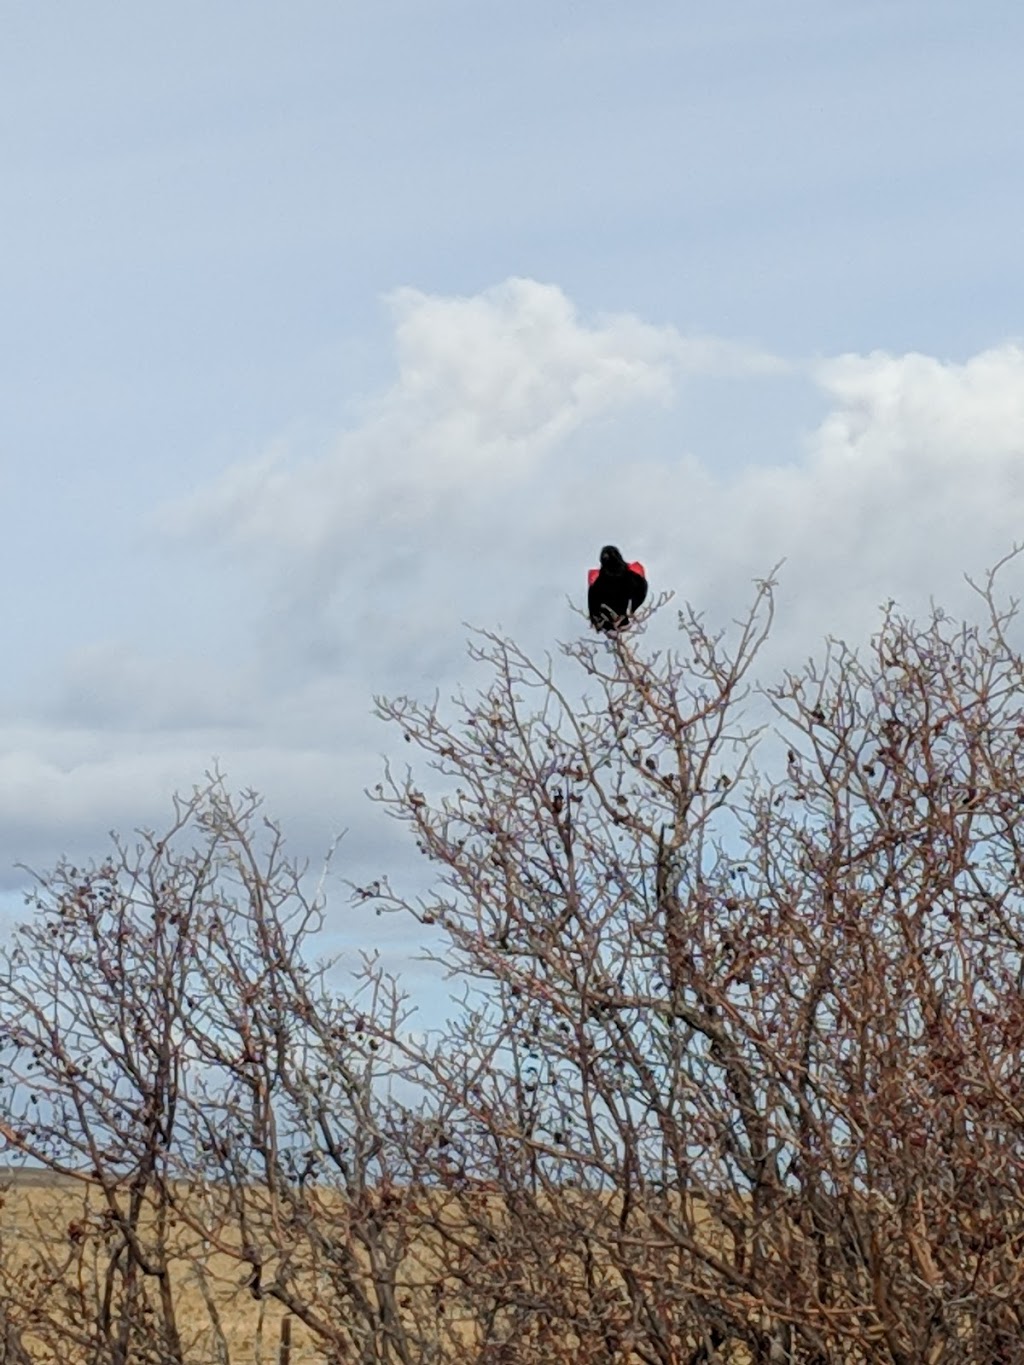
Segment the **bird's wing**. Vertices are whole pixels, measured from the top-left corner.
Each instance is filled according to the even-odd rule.
[[[646,576],[643,570],[643,566],[638,563],[633,563],[629,567],[634,576],[630,594],[631,607],[634,612],[642,605],[647,595],[648,587]]]
[[[588,612],[592,623],[596,625],[605,617],[605,610],[601,599],[602,595],[598,582],[598,572],[591,571],[588,590]]]

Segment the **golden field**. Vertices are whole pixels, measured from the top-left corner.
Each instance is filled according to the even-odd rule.
[[[53,1317],[87,1330],[89,1325],[81,1320],[83,1304],[99,1304],[110,1254],[102,1235],[102,1192],[77,1180],[41,1172],[7,1172],[0,1175],[0,1261],[3,1291],[12,1321],[24,1323],[23,1342],[31,1357],[42,1362],[54,1358],[44,1340],[32,1333],[30,1304],[35,1303],[40,1321]],[[211,1365],[226,1358],[233,1365],[277,1365],[283,1310],[274,1300],[254,1298],[247,1287],[249,1269],[233,1257],[202,1246],[191,1230],[178,1226],[170,1236],[182,1253],[169,1264],[176,1314],[188,1359],[199,1365]],[[326,1357],[322,1345],[314,1349],[304,1325],[293,1317],[291,1328],[291,1365],[322,1365]],[[62,1361],[75,1365],[74,1344],[60,1352]]]
[[[374,1209],[379,1266],[391,1266],[394,1308],[407,1336],[408,1359],[432,1363],[474,1361],[576,1361],[589,1338],[607,1345],[609,1326],[619,1320],[623,1330],[615,1360],[633,1361],[619,1277],[606,1266],[591,1265],[589,1287],[585,1290],[580,1265],[555,1228],[596,1222],[619,1221],[606,1200],[594,1202],[568,1192],[559,1201],[559,1217],[541,1201],[523,1221],[486,1190],[460,1196],[437,1191],[430,1195],[402,1190],[382,1200],[377,1191],[362,1210]],[[100,1360],[84,1341],[65,1340],[54,1350],[56,1324],[85,1335],[95,1322],[116,1239],[104,1237],[103,1194],[96,1186],[39,1172],[0,1174],[0,1244],[3,1293],[32,1360],[73,1365]],[[215,1192],[177,1191],[183,1214],[170,1216],[162,1230],[153,1211],[139,1220],[140,1236],[147,1246],[167,1245],[170,1292],[186,1361],[195,1365],[277,1365],[284,1308],[271,1298],[255,1298],[249,1288],[252,1267],[237,1255],[238,1235],[225,1233],[221,1249],[202,1238],[191,1212],[201,1212],[211,1226],[238,1225],[214,1216]],[[293,1237],[261,1186],[245,1191],[250,1232],[265,1246],[291,1247],[293,1280],[315,1311],[336,1328],[339,1314],[364,1291],[371,1308],[382,1303],[380,1274],[371,1290],[369,1243],[350,1233],[359,1211],[333,1191],[311,1196],[320,1210],[320,1227],[337,1243],[351,1247],[354,1288],[344,1289],[344,1254],[332,1260],[333,1284],[311,1237]],[[324,1365],[330,1359],[328,1343],[292,1314],[290,1365]],[[636,1259],[658,1278],[673,1277],[682,1268],[663,1249]],[[369,1344],[366,1313],[353,1321],[353,1339]],[[263,1268],[264,1286],[272,1280],[280,1261],[268,1255]],[[148,1277],[145,1290],[158,1308],[158,1279]],[[514,1306],[504,1294],[514,1282]],[[352,1347],[338,1359],[358,1359]],[[600,1301],[599,1327],[592,1313]]]

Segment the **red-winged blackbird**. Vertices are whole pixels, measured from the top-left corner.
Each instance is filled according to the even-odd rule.
[[[591,622],[598,631],[613,631],[627,624],[630,616],[639,608],[647,596],[648,586],[644,566],[638,562],[626,563],[617,547],[608,545],[600,551],[600,569],[591,569],[588,574],[588,609]]]

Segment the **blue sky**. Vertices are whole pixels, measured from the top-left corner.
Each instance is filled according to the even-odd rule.
[[[163,820],[174,787],[190,786],[216,756],[236,785],[258,784],[297,847],[314,853],[346,826],[353,859],[375,867],[397,854],[360,794],[391,744],[369,716],[373,692],[452,689],[465,674],[463,621],[502,626],[538,649],[581,628],[567,604],[605,540],[646,558],[654,581],[726,617],[736,614],[750,578],[786,555],[776,657],[801,659],[829,629],[859,638],[882,599],[964,601],[961,575],[996,560],[1024,526],[1024,271],[1024,10],[1012,3],[913,0],[690,4],[549,0],[121,6],[96,1],[76,7],[0,3],[0,570],[5,588],[0,696],[0,885],[12,893],[24,878],[13,865],[102,852],[107,829]]]

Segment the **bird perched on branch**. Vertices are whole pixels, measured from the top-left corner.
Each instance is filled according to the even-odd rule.
[[[628,624],[629,619],[645,600],[648,588],[644,566],[638,562],[626,563],[618,548],[608,544],[600,551],[600,568],[588,572],[588,609],[591,622],[598,631],[615,631]]]

